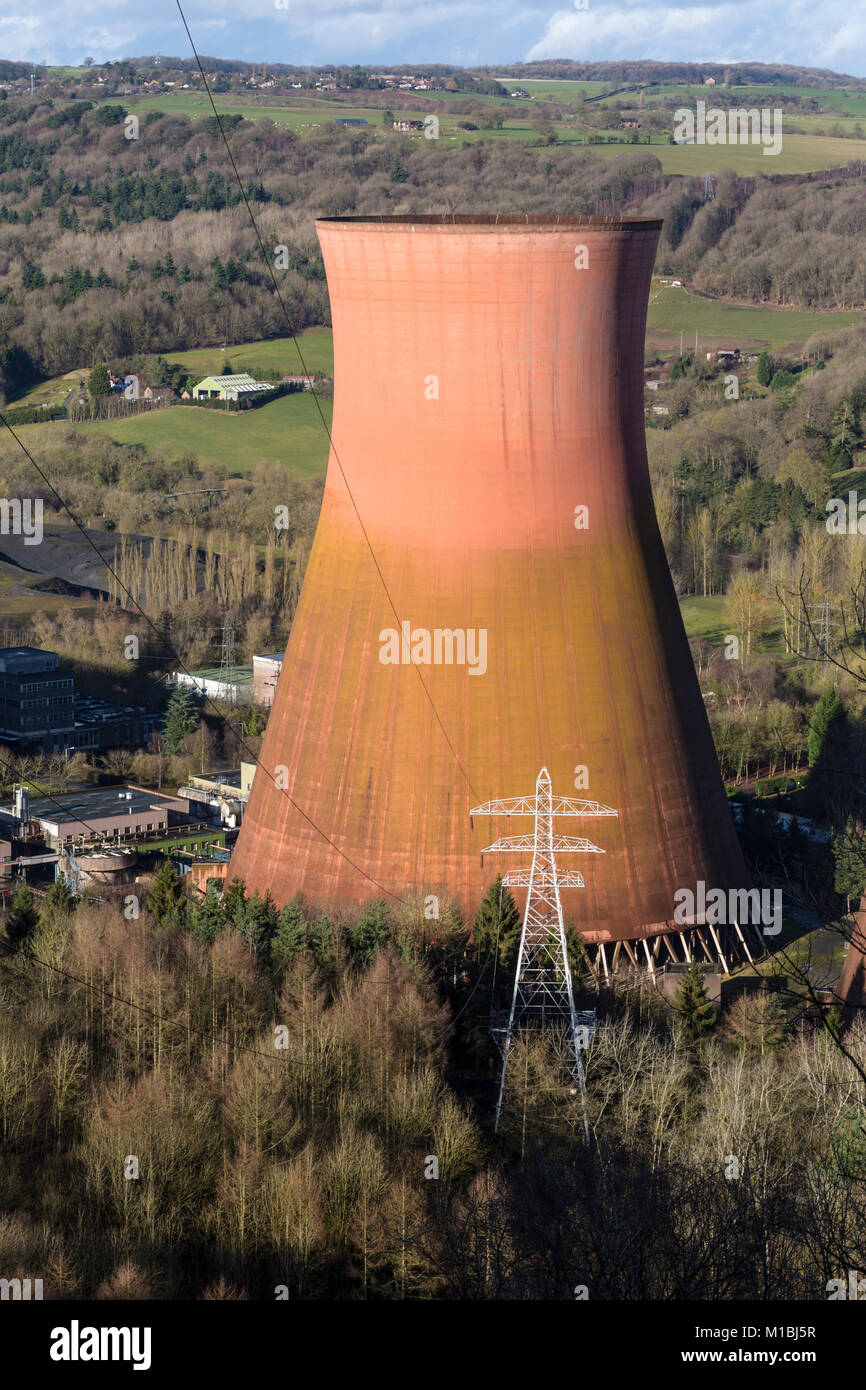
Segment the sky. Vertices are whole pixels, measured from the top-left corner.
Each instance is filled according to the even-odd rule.
[[[199,54],[303,64],[352,63],[381,66],[426,61],[468,66],[552,58],[586,60],[644,59],[718,62],[755,61],[821,67],[866,77],[866,6],[856,0],[664,0],[464,0],[180,0]],[[76,65],[89,56],[98,61],[154,54],[191,56],[175,0],[152,0],[147,4],[107,0],[0,0],[0,58]]]

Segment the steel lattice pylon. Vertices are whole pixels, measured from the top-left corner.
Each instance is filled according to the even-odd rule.
[[[470,815],[533,815],[535,823],[534,834],[502,837],[482,852],[532,852],[531,868],[508,871],[503,878],[503,885],[528,888],[512,1000],[502,1051],[503,1059],[495,1122],[498,1128],[504,1093],[509,1053],[515,1026],[524,1023],[541,1028],[557,1022],[567,1025],[574,1059],[571,1069],[582,1096],[585,1090],[580,1024],[575,1008],[559,889],[584,886],[584,878],[576,871],[557,872],[556,854],[564,852],[601,853],[605,852],[587,839],[554,834],[554,816],[617,816],[617,811],[597,802],[553,795],[548,770],[543,766],[537,778],[535,796],[494,800],[471,810]]]

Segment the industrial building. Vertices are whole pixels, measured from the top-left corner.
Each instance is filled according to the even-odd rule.
[[[40,743],[46,752],[61,750],[68,745],[75,725],[73,672],[61,668],[57,653],[27,646],[0,649],[0,741],[10,744],[21,742]]]
[[[74,675],[70,669],[61,667],[58,653],[27,646],[0,649],[0,741],[12,747],[53,752],[93,751],[106,748],[144,746],[160,722],[160,715],[140,705],[118,706],[100,698],[76,693]]]
[[[37,832],[54,849],[83,840],[128,840],[189,822],[188,805],[182,798],[163,795],[142,788],[113,786],[99,788],[48,798],[17,798],[15,803],[0,807],[0,833],[25,839]]]
[[[211,699],[231,700],[236,703],[251,703],[253,695],[253,666],[249,664],[239,664],[224,670],[219,667],[206,668],[190,672],[177,671],[172,674],[172,678],[176,684],[192,687],[199,695]]]
[[[67,745],[71,751],[91,751],[105,748],[146,746],[161,721],[161,715],[140,705],[116,706],[98,697],[74,695],[75,723]]]
[[[188,672],[176,670],[172,677],[176,684],[191,686],[199,695],[212,699],[229,699],[235,703],[254,704],[266,709],[272,706],[284,657],[283,651],[262,655],[254,655],[252,664],[237,664],[226,670],[217,666]]]
[[[534,786],[540,766],[563,794],[576,788],[620,813],[604,826],[583,886],[563,890],[564,912],[596,948],[602,964],[688,958],[688,935],[674,921],[675,893],[700,881],[724,889],[748,884],[657,522],[647,464],[643,407],[643,347],[650,280],[661,222],[617,217],[407,216],[321,219],[318,223],[332,309],[335,363],[333,442],[320,519],[231,873],[282,904],[300,889],[314,900],[356,904],[383,894],[448,894],[471,917],[498,868],[481,854],[497,832],[487,817],[470,822],[468,809]],[[725,942],[702,922],[695,925],[707,955],[720,959]]]
[[[254,655],[253,660],[253,698],[256,705],[269,709],[272,707],[276,693],[276,689],[284,658],[285,652],[279,652],[263,655]]]
[[[189,776],[188,785],[178,788],[178,797],[187,803],[191,814],[201,820],[211,820],[232,829],[240,825],[249,797],[256,765],[250,762],[242,762],[239,770],[232,770]]]

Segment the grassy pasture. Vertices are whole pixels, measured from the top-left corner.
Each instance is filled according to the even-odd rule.
[[[776,348],[805,341],[813,333],[845,327],[863,317],[859,312],[804,311],[793,309],[752,307],[705,299],[681,289],[657,284],[653,286],[648,314],[648,340],[657,342],[665,335],[685,333],[684,347],[694,346],[693,336],[696,332],[703,337],[723,339],[737,346],[752,343]]]
[[[723,596],[707,596],[693,595],[679,598],[680,611],[688,638],[702,638],[714,646],[722,645],[731,629],[725,617],[727,599]],[[778,604],[765,602],[762,606],[766,622],[763,632],[759,634],[754,647],[757,652],[770,652],[780,655],[784,653],[780,625],[780,612]]]
[[[87,379],[89,368],[69,372],[41,383],[10,403],[17,407],[35,407],[47,402],[55,408],[65,404],[68,397],[75,393],[79,382]]]
[[[255,410],[233,413],[179,406],[117,420],[90,422],[73,427],[83,433],[102,433],[122,443],[143,445],[151,452],[174,460],[185,453],[194,453],[203,465],[224,469],[229,474],[249,475],[261,459],[277,459],[296,477],[311,477],[323,473],[327,462],[328,440],[312,395],[305,392],[284,397]],[[320,405],[330,428],[331,401],[322,399]],[[51,428],[46,426],[34,426],[30,429]]]
[[[307,329],[298,338],[299,351],[291,337],[218,347],[197,349],[164,354],[170,362],[181,364],[198,377],[220,373],[224,358],[228,358],[235,372],[249,371],[260,380],[278,381],[282,375],[301,374],[301,355],[308,372],[321,372],[329,376],[333,375],[333,350],[331,329],[323,327]]]
[[[778,156],[766,156],[759,145],[692,146],[667,144],[662,136],[655,139],[652,152],[660,159],[664,172],[675,174],[717,173],[729,168],[743,174],[797,173],[844,165],[853,160],[866,159],[866,141],[808,134],[785,136],[783,126],[783,148]],[[217,95],[216,102],[220,114],[241,116],[252,121],[267,119],[299,131],[340,117],[366,119],[372,128],[381,130],[382,109],[359,104],[344,105],[313,98],[302,98],[289,94],[289,105],[270,105]],[[526,141],[539,138],[526,117],[507,121],[500,131],[458,131],[457,122],[465,118],[444,113],[439,115],[441,138],[449,141],[508,140]],[[155,110],[202,118],[213,114],[207,96],[193,91],[149,96],[135,102],[135,111]],[[561,90],[573,85],[575,93],[594,84],[560,82],[534,83],[530,91],[545,96],[549,87],[551,99],[569,99]],[[562,144],[582,145],[585,128],[564,125],[558,132]],[[602,157],[636,148],[626,145],[585,146],[592,153]],[[694,97],[701,91],[711,102],[713,89],[682,87],[682,95]],[[423,120],[424,109],[399,112],[408,119]],[[447,94],[449,100],[466,94]]]
[[[582,91],[588,96],[596,96],[607,83],[577,79],[544,79],[513,76],[501,77],[495,77],[503,86],[520,88],[528,92],[532,97],[569,102],[577,100]]]
[[[371,127],[382,129],[383,108],[356,103],[351,105],[288,94],[289,104],[266,104],[262,102],[251,102],[217,93],[215,103],[220,116],[238,115],[250,121],[271,120],[276,124],[298,130],[338,119],[365,119]],[[182,115],[195,119],[213,116],[213,111],[207,95],[191,92],[162,94],[138,99],[131,108],[137,113],[150,110]],[[426,110],[401,110],[394,115],[407,120],[423,120]],[[451,131],[458,121],[466,118],[456,115],[452,117],[440,114],[440,124]]]
[[[724,621],[725,600],[723,596],[702,597],[698,596],[680,597],[679,606],[688,638],[701,637],[714,645],[720,645],[729,630]]]
[[[685,174],[720,173],[728,168],[746,176],[761,173],[765,175],[803,173],[830,168],[842,167],[855,160],[866,160],[866,140],[825,136],[786,134],[783,120],[782,129],[782,146],[779,155],[765,155],[762,146],[746,144],[710,145],[662,145],[652,151],[659,156],[664,173]]]

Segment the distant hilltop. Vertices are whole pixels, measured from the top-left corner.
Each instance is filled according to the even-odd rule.
[[[843,87],[866,91],[866,79],[822,68],[748,61],[727,63],[633,60],[582,62],[566,58],[541,60],[525,63],[481,65],[470,67],[438,63],[388,64],[388,73],[393,76],[446,77],[461,74],[468,78],[558,79],[616,83],[702,83],[712,76],[720,86],[726,79],[733,87],[758,83],[789,84],[796,87]],[[312,74],[353,74],[366,76],[379,70],[375,65],[323,64],[293,65],[266,60],[268,71],[275,76],[300,76]],[[155,62],[165,71],[198,72],[196,60],[186,57],[144,55],[122,59],[119,63],[92,64],[94,70],[121,66],[136,71],[153,69]],[[263,60],[250,61],[202,56],[201,63],[207,73],[252,73],[263,65]],[[21,79],[33,70],[37,76],[52,72],[38,64],[4,61],[0,62],[0,79]]]

